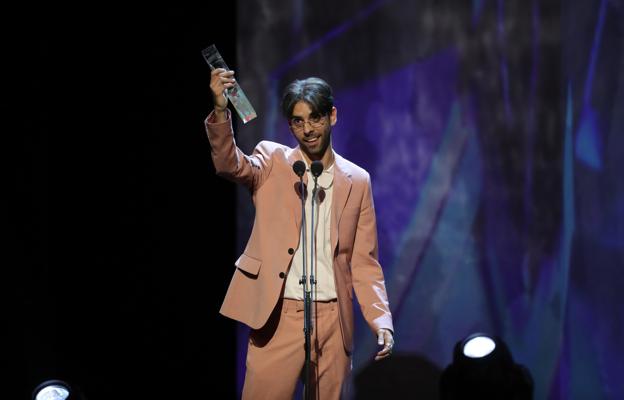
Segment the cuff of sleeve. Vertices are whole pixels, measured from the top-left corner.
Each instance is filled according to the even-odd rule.
[[[385,329],[389,330],[394,336],[394,329],[391,317],[390,315],[385,314],[373,321],[372,325],[371,323],[371,328],[373,328],[373,332],[376,334],[381,329]]]
[[[220,123],[216,122],[216,115],[214,110],[210,112],[208,116],[205,121],[206,124],[222,124],[229,123],[231,120],[231,111],[228,109],[226,109],[226,119],[224,122]]]

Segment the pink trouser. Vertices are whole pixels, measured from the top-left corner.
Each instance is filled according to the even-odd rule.
[[[282,299],[263,328],[250,332],[246,365],[246,374],[242,398],[246,400],[269,399],[273,400],[292,399],[295,391],[298,379],[303,379],[305,358],[303,324],[304,320],[303,301]],[[351,370],[351,357],[344,349],[338,315],[338,304],[336,300],[327,302],[312,302],[313,327],[311,345],[311,387],[313,398],[323,400],[340,399],[344,383]]]

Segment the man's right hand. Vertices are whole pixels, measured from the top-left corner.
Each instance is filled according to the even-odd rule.
[[[235,71],[227,71],[222,68],[216,68],[211,73],[210,87],[213,95],[215,113],[218,121],[225,121],[226,117],[226,112],[228,101],[225,94],[225,90],[234,86],[236,81],[233,77]]]

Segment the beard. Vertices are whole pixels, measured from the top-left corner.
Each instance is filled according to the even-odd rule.
[[[331,131],[329,131],[324,134],[318,137],[317,141],[312,143],[306,142],[304,139],[298,140],[300,148],[311,158],[322,158],[325,153],[329,147],[331,140]]]

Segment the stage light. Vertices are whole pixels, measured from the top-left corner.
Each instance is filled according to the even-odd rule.
[[[453,354],[453,362],[443,371],[440,381],[440,391],[441,399],[447,400],[473,398],[478,399],[532,399],[533,381],[529,372],[525,367],[514,362],[511,352],[506,344],[498,337],[480,333],[470,335],[456,343]]]
[[[496,346],[495,341],[490,337],[479,334],[472,335],[464,340],[463,351],[464,355],[471,358],[480,358],[486,356],[495,350]]]
[[[72,393],[71,387],[67,383],[60,380],[49,380],[44,382],[37,386],[33,392],[32,400],[71,400],[76,397],[70,397]]]

